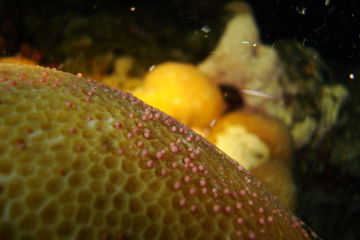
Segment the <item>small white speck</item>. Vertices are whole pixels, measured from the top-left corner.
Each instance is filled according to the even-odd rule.
[[[209,33],[211,30],[212,29],[208,26],[204,26],[201,28],[201,32],[202,31],[205,33]]]
[[[99,120],[94,119],[93,120],[87,121],[87,125],[90,127],[94,127],[98,121]]]
[[[301,15],[306,15],[306,11],[307,9],[305,7],[301,9],[297,7],[296,6],[296,11]]]
[[[151,65],[148,70],[150,72],[154,70],[156,66],[157,65]]]

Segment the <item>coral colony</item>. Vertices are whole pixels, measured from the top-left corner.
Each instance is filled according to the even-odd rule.
[[[202,137],[174,119],[129,94],[111,88],[101,83],[52,69],[14,64],[0,64],[0,239],[235,239],[319,239],[302,221],[280,205],[273,195],[269,192],[243,168]]]

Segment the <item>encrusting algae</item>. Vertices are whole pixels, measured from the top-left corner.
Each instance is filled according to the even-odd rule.
[[[145,104],[130,94],[119,91],[95,81],[47,68],[0,63],[0,239],[99,239],[277,239],[319,239],[305,224],[279,205],[272,195],[244,169],[203,138],[169,116]]]

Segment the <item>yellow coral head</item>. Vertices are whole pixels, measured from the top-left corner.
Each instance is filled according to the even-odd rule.
[[[282,208],[262,186],[243,169],[205,140],[169,116],[152,108],[129,94],[118,91],[97,82],[54,70],[22,65],[0,64],[0,239],[151,239],[315,239],[316,235],[309,230],[304,223]]]

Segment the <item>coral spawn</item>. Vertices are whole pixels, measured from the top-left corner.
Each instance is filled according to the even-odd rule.
[[[0,64],[0,239],[98,239],[277,239],[319,239],[303,222],[281,207],[271,194],[243,168],[204,139],[171,117],[151,107],[129,94],[108,87],[98,82],[51,69],[11,64]]]

